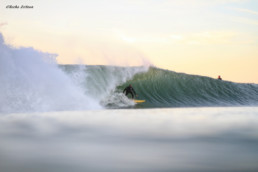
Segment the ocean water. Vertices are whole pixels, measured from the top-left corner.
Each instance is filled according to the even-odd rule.
[[[133,172],[138,171],[156,171],[211,172],[223,171],[228,172],[256,172],[258,168],[258,107],[210,107],[208,108],[182,108],[128,109],[96,110],[65,112],[56,112],[9,114],[0,116],[0,171],[7,172],[67,172],[74,171],[78,172],[93,171],[129,171]]]
[[[120,67],[116,66],[60,65],[55,62],[56,55],[38,51],[29,47],[13,47],[4,43],[4,39],[0,33],[0,172],[52,172],[119,171],[150,171],[209,172],[225,171],[230,172],[258,172],[258,85],[249,83],[236,83],[228,81],[220,81],[209,77],[192,75],[162,69],[152,66]],[[131,83],[138,94],[137,99],[144,99],[146,103],[136,104],[122,93],[123,89]]]

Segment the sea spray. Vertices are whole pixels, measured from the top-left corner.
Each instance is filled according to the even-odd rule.
[[[5,44],[2,36],[0,33],[0,101],[0,112],[27,112],[48,111],[71,110],[96,109],[101,108],[99,102],[84,94],[83,90],[74,83],[63,71],[59,69],[55,61],[55,55],[38,51],[32,48],[24,48],[26,47],[15,48]]]

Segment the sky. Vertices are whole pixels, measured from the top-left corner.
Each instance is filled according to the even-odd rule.
[[[160,68],[179,72],[216,78],[219,74],[225,80],[244,83],[258,83],[258,0],[252,0],[54,0],[0,0],[0,31],[3,35],[6,43],[18,47],[32,47],[40,51],[58,54],[57,59],[58,63],[65,64],[110,65],[130,66],[150,64]],[[14,9],[6,8],[7,5],[27,5],[34,7],[31,9]]]

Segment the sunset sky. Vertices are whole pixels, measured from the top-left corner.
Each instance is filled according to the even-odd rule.
[[[224,80],[239,82],[258,83],[258,0],[252,0],[0,0],[0,31],[3,35],[6,43],[16,46],[32,47],[41,51],[58,54],[57,61],[61,64],[68,64],[81,63],[91,65],[118,65],[129,66],[151,64],[157,67],[178,72],[207,76],[215,78],[220,74]],[[8,5],[29,5],[35,7],[32,9],[10,9],[5,7]]]

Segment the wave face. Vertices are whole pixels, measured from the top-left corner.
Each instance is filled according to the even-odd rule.
[[[208,106],[230,106],[253,105],[258,105],[258,85],[254,84],[244,84],[236,83],[214,79],[207,77],[184,74],[151,67],[146,73],[136,74],[132,79],[121,85],[117,87],[118,92],[121,92],[124,87],[131,83],[139,96],[138,99],[143,99],[147,102],[140,104],[136,105],[141,108],[148,107],[185,107]]]
[[[215,106],[253,106],[258,105],[258,85],[254,84],[242,84],[219,80],[207,77],[178,73],[153,67],[126,67],[104,66],[66,65],[61,65],[60,68],[72,78],[75,83],[84,89],[84,94],[97,100],[104,108],[144,108],[167,107],[192,107]],[[130,84],[133,86],[138,95],[137,99],[142,99],[147,101],[144,103],[136,104],[122,93],[124,88]]]

